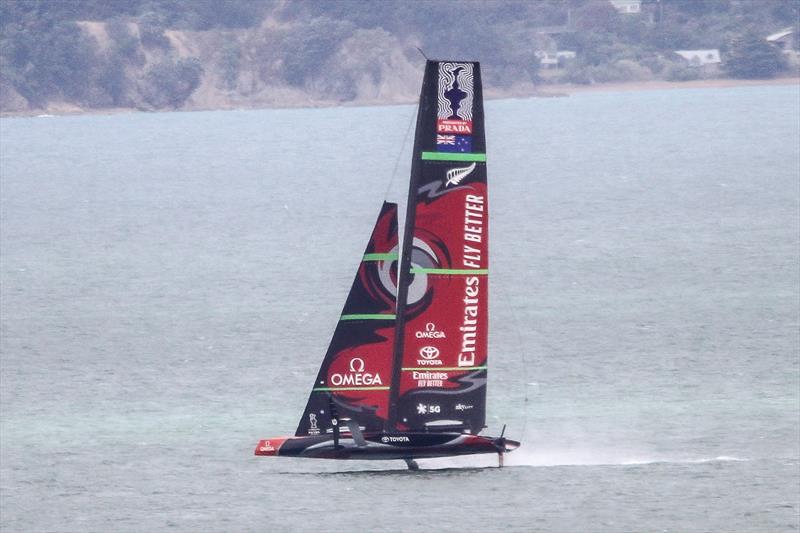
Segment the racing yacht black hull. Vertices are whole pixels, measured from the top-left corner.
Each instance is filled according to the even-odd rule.
[[[386,460],[432,458],[462,455],[485,454],[501,454],[512,451],[518,447],[520,443],[506,438],[457,433],[410,433],[396,434],[377,433],[364,435],[364,439],[360,445],[355,438],[344,436],[338,439],[338,445],[331,434],[295,437],[283,437],[261,440],[256,447],[255,455],[264,456],[278,456],[331,459]]]

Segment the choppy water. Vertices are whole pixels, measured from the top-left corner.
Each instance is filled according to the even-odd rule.
[[[495,464],[492,457],[422,462],[433,470],[411,473],[402,464],[289,460],[252,457],[258,438],[292,433],[390,177],[413,110],[409,107],[250,111],[4,119],[0,125],[1,364],[0,521],[2,531],[299,531],[311,529],[377,531],[793,531],[800,525],[800,318],[800,91],[794,86],[575,95],[571,98],[493,101],[487,104],[492,225],[490,433],[509,423],[508,435],[524,441],[503,470],[475,467]],[[403,198],[410,157],[406,146],[389,196]]]

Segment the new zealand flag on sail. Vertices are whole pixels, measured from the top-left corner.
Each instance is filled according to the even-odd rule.
[[[472,136],[452,135],[447,135],[437,134],[437,151],[442,152],[451,152],[472,153]]]

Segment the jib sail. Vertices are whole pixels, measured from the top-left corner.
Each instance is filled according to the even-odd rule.
[[[484,427],[487,368],[488,286],[488,205],[484,122],[480,68],[478,62],[449,62],[427,61],[418,115],[398,293],[398,320],[393,369],[394,376],[387,430],[467,430],[477,434]]]
[[[326,355],[313,386],[307,405],[297,428],[296,436],[330,433],[333,429],[331,414],[332,410],[340,417],[353,419],[367,431],[379,431],[383,429],[387,416],[392,372],[391,368],[395,331],[398,246],[397,204],[384,203],[363,257]]]

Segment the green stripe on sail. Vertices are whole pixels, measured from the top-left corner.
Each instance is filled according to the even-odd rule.
[[[389,253],[368,253],[363,255],[363,261],[375,261],[394,260],[398,259],[398,252],[391,252]]]
[[[312,392],[325,392],[346,391],[369,390],[388,390],[391,388],[387,386],[371,387],[365,386],[363,387],[317,387],[312,389]]]
[[[403,371],[462,371],[483,370],[488,368],[488,366],[459,367],[416,367],[402,368]]]
[[[421,155],[422,160],[443,161],[467,161],[486,162],[486,153],[461,153],[439,152],[425,152],[423,151]]]
[[[412,267],[410,271],[413,274],[428,274],[451,275],[484,275],[488,274],[488,269],[444,269],[434,268]]]
[[[361,320],[396,320],[396,314],[345,314],[340,316],[340,321]]]

